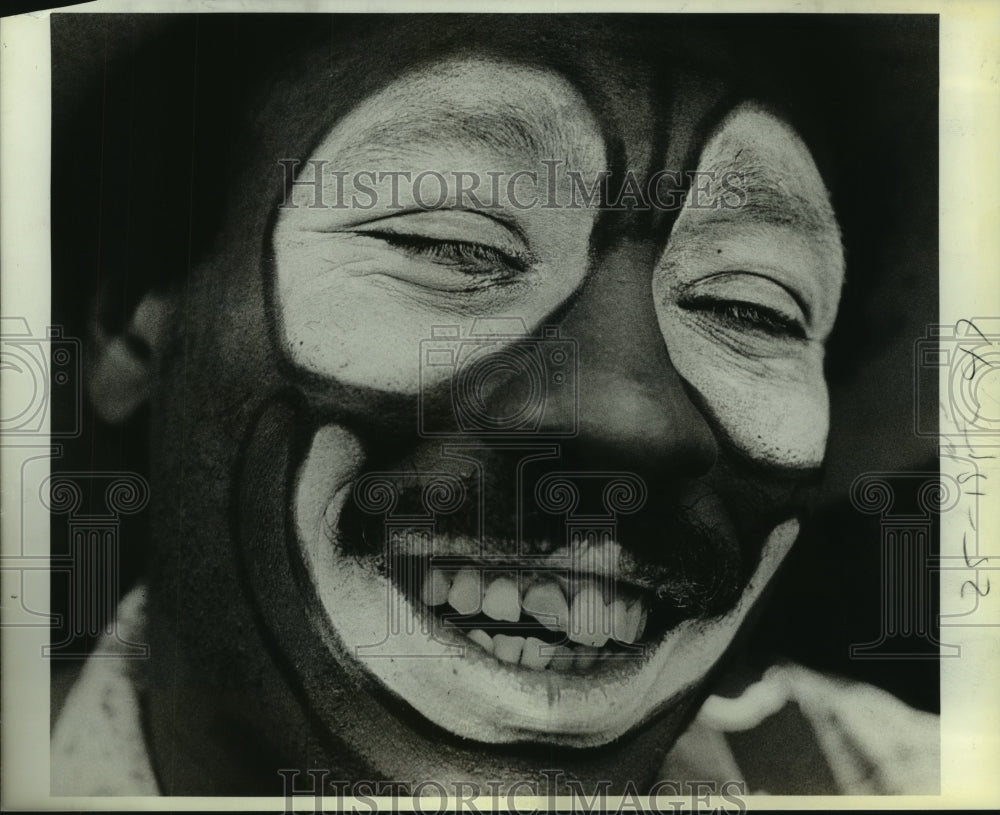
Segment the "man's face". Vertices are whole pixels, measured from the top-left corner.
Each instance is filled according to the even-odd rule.
[[[490,60],[457,58],[403,74],[341,117],[311,153],[322,188],[297,184],[275,220],[264,283],[279,363],[295,394],[295,420],[249,427],[234,480],[236,515],[263,494],[271,547],[292,565],[308,631],[292,637],[278,595],[251,599],[276,648],[301,676],[313,712],[325,710],[321,695],[361,694],[363,714],[329,713],[322,724],[387,777],[415,777],[408,763],[431,732],[447,745],[426,766],[450,765],[461,778],[505,766],[504,745],[542,745],[539,766],[559,765],[558,748],[605,748],[602,761],[627,767],[646,733],[663,757],[708,674],[731,642],[796,537],[803,490],[822,461],[828,425],[822,351],[836,314],[843,270],[838,230],[821,180],[806,147],[782,119],[747,101],[722,116],[695,154],[697,167],[667,167],[632,144],[628,121],[600,122],[579,90],[552,71]],[[589,186],[605,172],[626,168],[643,181],[658,170],[697,170],[714,179],[709,199],[664,216],[641,211],[612,212],[582,200],[573,172]],[[254,556],[267,536],[236,521],[235,555],[249,563],[248,593],[262,594]],[[285,434],[290,478],[273,478],[254,460]],[[226,348],[238,347],[239,320],[229,317]],[[736,192],[717,202],[723,176]],[[691,134],[658,133],[663,143]],[[393,732],[392,745],[371,734]]]

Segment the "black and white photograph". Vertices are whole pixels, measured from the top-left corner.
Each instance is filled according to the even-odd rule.
[[[40,801],[49,809],[201,807],[279,811],[726,811],[795,807],[998,805],[996,650],[1000,635],[1000,539],[991,485],[1000,479],[1000,207],[998,9],[982,3],[851,8],[850,4],[573,6],[179,2],[154,5],[96,2],[3,18],[2,352],[4,808]]]

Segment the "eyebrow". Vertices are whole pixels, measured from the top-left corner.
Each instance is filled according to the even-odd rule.
[[[365,149],[365,159],[396,158],[403,154],[444,144],[456,144],[464,146],[478,146],[495,153],[537,160],[558,150],[570,159],[578,154],[576,141],[581,137],[563,123],[551,117],[533,116],[527,111],[514,105],[502,104],[486,109],[476,109],[446,104],[437,104],[431,108],[408,105],[394,109],[392,119],[381,119],[362,128],[353,139],[359,149]]]
[[[705,211],[703,218],[706,223],[749,223],[776,226],[786,226],[821,239],[830,240],[840,243],[841,238],[839,225],[825,189],[820,197],[802,195],[789,190],[784,178],[774,173],[767,166],[742,164],[734,157],[708,168],[718,178],[725,178],[727,173],[734,173],[743,177],[742,189],[746,194],[746,203],[737,208],[720,207]]]

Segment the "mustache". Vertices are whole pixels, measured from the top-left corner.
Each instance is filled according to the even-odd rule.
[[[360,557],[389,555],[392,537],[416,530],[431,531],[431,556],[466,556],[470,562],[526,568],[535,560],[567,547],[616,543],[621,550],[613,571],[616,579],[645,591],[657,603],[669,606],[686,618],[711,618],[734,608],[758,562],[766,534],[741,538],[721,496],[709,485],[699,480],[640,480],[635,473],[567,472],[547,468],[517,489],[496,484],[488,471],[478,478],[462,472],[370,469],[360,476],[336,519],[335,536],[346,554]]]
[[[521,481],[516,462],[533,454],[522,449],[489,449],[461,439],[454,446],[445,442],[429,453],[412,434],[415,397],[343,386],[342,400],[310,399],[312,427],[331,422],[347,426],[362,439],[367,461],[337,517],[330,519],[330,536],[347,555],[381,558],[389,554],[389,529],[406,530],[408,516],[414,529],[432,521],[432,555],[466,555],[471,563],[485,559],[521,567],[572,542],[572,536],[608,534],[622,548],[615,577],[639,588],[688,617],[709,618],[722,615],[734,609],[759,561],[766,538],[777,525],[804,512],[809,506],[822,477],[822,467],[792,468],[758,462],[718,436],[719,455],[711,473],[694,480],[661,473],[627,473],[596,470],[563,472],[574,466],[572,447],[551,444],[553,456],[541,459]],[[640,479],[645,500],[631,511],[608,512],[605,489],[623,474]],[[538,502],[537,487],[548,479],[550,486],[562,475],[575,482],[579,496],[571,510],[557,511]],[[358,488],[365,484],[376,491],[366,499]],[[386,409],[401,421],[386,421]],[[384,504],[372,499],[381,491]]]

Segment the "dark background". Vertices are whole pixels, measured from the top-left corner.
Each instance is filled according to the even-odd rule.
[[[643,29],[663,25],[664,49],[693,35],[706,39],[745,74],[767,76],[781,89],[788,109],[821,136],[813,148],[831,192],[844,235],[848,276],[837,325],[829,345],[828,368],[833,410],[827,469],[820,499],[776,586],[750,647],[758,654],[782,654],[814,667],[878,684],[923,710],[939,710],[938,661],[850,659],[849,645],[877,640],[881,630],[880,520],[853,508],[847,495],[854,477],[869,471],[937,471],[937,439],[914,435],[914,409],[937,415],[937,392],[915,392],[914,344],[937,319],[938,283],[938,28],[936,15],[689,15],[649,16],[608,20]],[[233,114],[257,77],[281,60],[282,47],[312,28],[349,31],[365,22],[352,17],[259,16],[54,15],[53,22],[52,320],[69,336],[87,340],[95,293],[107,290],[110,323],[123,320],[148,285],[160,283],[172,268],[185,268],[210,237],[217,208],[204,183],[237,118]],[[52,471],[146,471],[146,415],[143,409],[121,427],[106,426],[88,408],[65,401],[54,405],[56,423],[82,409],[82,434],[67,441]],[[119,591],[124,592],[143,573],[145,517],[122,517]],[[53,661],[53,706],[57,710],[79,660]],[[69,586],[65,576],[53,576],[52,607],[68,622]],[[66,623],[53,631],[52,642],[72,640],[71,652],[84,652],[94,640],[73,634]],[[67,551],[68,519],[52,517],[52,554]]]

